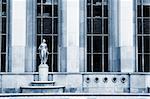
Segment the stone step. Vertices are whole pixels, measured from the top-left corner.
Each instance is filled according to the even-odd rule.
[[[53,81],[33,81],[32,83],[31,81],[31,86],[54,86],[55,82]]]
[[[63,93],[65,91],[65,87],[63,86],[23,86],[25,87],[20,87],[21,91],[21,93]]]

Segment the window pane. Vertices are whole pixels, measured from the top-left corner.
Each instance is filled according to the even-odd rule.
[[[44,0],[44,3],[48,4],[52,4],[52,0]]]
[[[142,54],[138,54],[138,71],[141,72],[142,72]]]
[[[58,0],[53,0],[54,5],[57,5],[58,4]]]
[[[48,18],[44,18],[43,21],[43,30],[44,34],[51,34],[52,32],[52,19]]]
[[[106,35],[104,38],[104,53],[108,53],[108,37]]]
[[[54,60],[53,71],[56,72],[58,71],[57,62],[58,64],[57,59],[57,54],[54,54],[53,58],[54,56]]]
[[[144,19],[143,22],[143,30],[144,34],[150,34],[150,19]]]
[[[37,16],[40,16],[41,14],[41,6],[39,5],[37,5]]]
[[[55,53],[58,52],[58,45],[57,47],[58,43],[58,37],[56,36],[54,36],[53,40],[54,38],[53,42],[54,48],[53,50]]]
[[[137,16],[140,17],[141,17],[141,5],[138,5],[137,8]]]
[[[144,36],[144,53],[150,53],[150,36]]]
[[[44,5],[43,8],[43,15],[46,16],[52,16],[52,6],[50,5]]]
[[[41,43],[41,36],[37,36],[37,48],[38,46],[39,47]],[[37,52],[39,52],[38,48],[37,49]]]
[[[91,72],[92,71],[91,68],[91,54],[87,54],[87,72]]]
[[[40,34],[41,34],[41,19],[39,17],[37,20],[37,33]]]
[[[104,19],[104,34],[108,34],[108,19]]]
[[[3,3],[6,3],[6,0],[2,0]]]
[[[91,17],[91,5],[88,5],[87,8],[87,17]]]
[[[45,39],[47,44],[49,53],[52,53],[52,37],[50,36],[43,36],[43,39]]]
[[[94,54],[93,57],[93,71],[96,72],[101,72],[102,70],[102,55],[98,54]]]
[[[93,4],[98,4],[102,2],[102,0],[93,0]]]
[[[54,30],[54,34],[58,34],[58,19],[56,17],[54,20],[54,28],[53,26]]]
[[[139,36],[138,39],[138,53],[142,53],[142,36]]]
[[[6,16],[6,4],[2,4],[2,16]]]
[[[6,34],[6,18],[2,18],[2,33],[5,34]]]
[[[90,34],[91,34],[91,19],[87,19],[87,33]]]
[[[51,73],[52,69],[52,54],[49,54],[48,57],[47,63],[49,67],[49,70]]]
[[[91,2],[91,0],[87,0],[87,4],[90,4]]]
[[[102,37],[98,36],[94,36],[93,39],[93,52],[96,53],[102,52]]]
[[[93,30],[94,34],[101,34],[102,32],[102,20],[100,19],[94,19],[93,26]]]
[[[6,35],[2,35],[2,45],[1,52],[6,52]]]
[[[91,37],[89,36],[87,36],[87,52],[90,53],[91,53]]]
[[[102,6],[93,6],[93,17],[101,17],[102,15]]]
[[[1,72],[5,72],[6,70],[6,54],[1,54]]]
[[[108,5],[104,5],[104,17],[108,17]]]
[[[58,15],[58,5],[54,5],[54,16],[57,17]]]
[[[104,54],[104,71],[107,72],[108,72],[108,54]]]
[[[144,55],[144,71],[146,72],[150,72],[150,55]]]
[[[41,0],[37,0],[37,3],[41,3]]]
[[[137,23],[137,30],[138,34],[142,34],[142,21],[143,20],[139,19],[137,21],[138,25]]]
[[[150,6],[143,6],[143,16],[146,17],[150,17]]]

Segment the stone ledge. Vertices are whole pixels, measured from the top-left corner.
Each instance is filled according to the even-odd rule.
[[[54,89],[61,88],[65,88],[65,86],[23,86],[19,88],[24,89]]]
[[[51,84],[55,83],[55,81],[32,81],[31,84]]]

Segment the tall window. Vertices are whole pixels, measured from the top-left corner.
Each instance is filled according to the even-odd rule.
[[[90,72],[107,72],[108,70],[108,36],[109,38],[108,33],[108,1],[106,0],[87,0],[87,6],[86,4],[87,12],[87,18],[86,16],[87,24],[87,31],[86,35],[87,39],[87,71]]]
[[[37,53],[38,51],[38,47],[40,44],[42,40],[42,39],[46,39],[46,42],[48,46],[48,50],[50,54],[49,54],[47,63],[49,66],[49,71],[52,72],[57,72],[58,70],[57,66],[58,60],[57,62],[58,52],[58,47],[57,49],[58,43],[58,0],[37,0],[37,35],[36,33],[37,41]],[[35,54],[37,55],[37,67],[40,63],[39,53]]]
[[[150,0],[137,0],[137,12],[136,16],[137,14],[136,18],[137,26],[136,32],[137,31],[136,35],[138,48],[137,54],[138,62],[138,71],[141,72],[150,72]]]
[[[0,72],[6,72],[7,68],[7,64],[6,60],[7,56],[7,50],[8,48],[7,47],[8,43],[7,45],[8,40],[7,42],[8,37],[7,28],[7,23],[6,25],[7,21],[7,0],[1,0],[0,3],[0,14],[1,12],[0,17]]]

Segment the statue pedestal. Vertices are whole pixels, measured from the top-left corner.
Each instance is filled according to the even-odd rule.
[[[39,81],[48,81],[48,65],[46,64],[40,64],[39,67]]]

